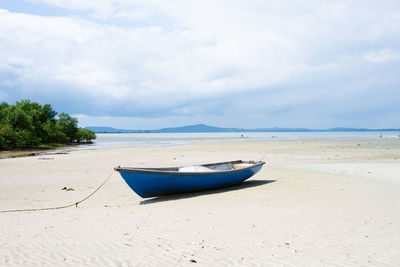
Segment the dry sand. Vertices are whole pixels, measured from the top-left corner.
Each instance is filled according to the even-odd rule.
[[[154,167],[185,165],[233,160],[258,160],[267,152],[265,167],[251,179],[237,186],[205,192],[146,199],[142,199],[133,192],[116,172],[104,187],[88,200],[75,208],[34,212],[0,213],[0,266],[96,266],[100,265],[113,266],[234,266],[400,266],[400,138],[382,138],[378,140],[352,141],[290,141],[202,143],[175,147],[157,147],[75,151],[66,154],[48,155],[0,160],[0,210],[47,207],[73,203],[93,191],[112,171],[116,165]],[[64,187],[79,189],[75,191],[60,190]]]

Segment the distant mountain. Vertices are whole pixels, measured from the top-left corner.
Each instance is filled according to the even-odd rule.
[[[222,128],[213,126],[209,126],[204,124],[197,124],[195,125],[185,126],[181,127],[169,128],[164,128],[159,130],[155,130],[155,132],[164,133],[186,133],[205,132],[238,132],[243,131],[242,129],[230,128]]]
[[[336,128],[332,128],[325,131],[336,132],[341,132],[352,131],[369,132],[378,132],[383,131],[381,132],[390,131],[400,131],[400,129],[391,128],[381,129],[375,129],[357,128],[346,128],[338,127]]]
[[[86,128],[91,130],[97,133],[116,133],[127,132],[127,130],[117,129],[110,127],[93,126],[89,126],[91,127],[86,127]]]
[[[197,124],[188,126],[169,128],[164,128],[156,130],[136,130],[116,129],[111,127],[91,126],[86,128],[94,131],[97,133],[185,133],[208,132],[350,132],[357,131],[361,132],[374,131],[378,132],[393,131],[400,131],[400,129],[369,129],[347,128],[340,127],[336,128],[324,129],[318,129],[296,128],[276,128],[278,127],[270,128],[247,129],[235,128],[224,128],[206,125],[204,124]]]
[[[151,131],[143,130],[131,130],[121,129],[117,129],[110,127],[94,126],[90,126],[85,128],[88,129],[92,130],[96,133],[140,133],[149,132]]]

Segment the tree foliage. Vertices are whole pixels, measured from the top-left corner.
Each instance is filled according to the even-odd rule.
[[[30,102],[30,100],[23,100],[18,102],[14,105],[10,105],[5,102],[0,103],[0,150],[23,148],[29,148],[36,147],[43,144],[49,144],[56,143],[63,144],[77,142],[89,142],[97,137],[95,133],[88,129],[78,128],[78,120],[65,113],[60,113],[57,117],[57,112],[53,110],[50,104],[41,105],[35,102]]]

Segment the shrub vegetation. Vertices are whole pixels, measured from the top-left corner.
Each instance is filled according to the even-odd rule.
[[[78,120],[65,113],[57,114],[49,104],[41,105],[35,102],[28,100],[22,100],[14,105],[10,105],[5,102],[0,103],[0,150],[16,149],[21,148],[34,148],[42,145],[74,143],[89,142],[97,137],[91,130],[78,127]]]

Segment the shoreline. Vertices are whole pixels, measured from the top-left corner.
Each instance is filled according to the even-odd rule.
[[[71,151],[84,149],[93,150],[140,147],[155,146],[169,146],[186,145],[204,142],[229,142],[256,141],[260,142],[267,141],[311,141],[315,142],[334,141],[353,141],[368,142],[386,140],[400,140],[399,132],[389,132],[393,134],[380,136],[368,135],[372,132],[376,133],[376,131],[352,131],[338,132],[334,132],[234,132],[209,132],[187,133],[97,133],[98,137],[95,141],[87,142],[64,144],[57,144],[53,146],[49,146],[45,145],[41,147],[0,151],[0,159],[31,156],[46,154],[47,151]]]
[[[53,146],[48,146],[29,148],[20,148],[12,150],[0,150],[0,160],[10,158],[26,157],[37,156],[54,154],[61,153],[67,151],[72,151],[74,150],[70,148],[91,144],[93,144],[93,142],[88,142],[84,143],[79,143],[61,144],[57,144]],[[45,153],[49,151],[51,152],[47,153]]]

